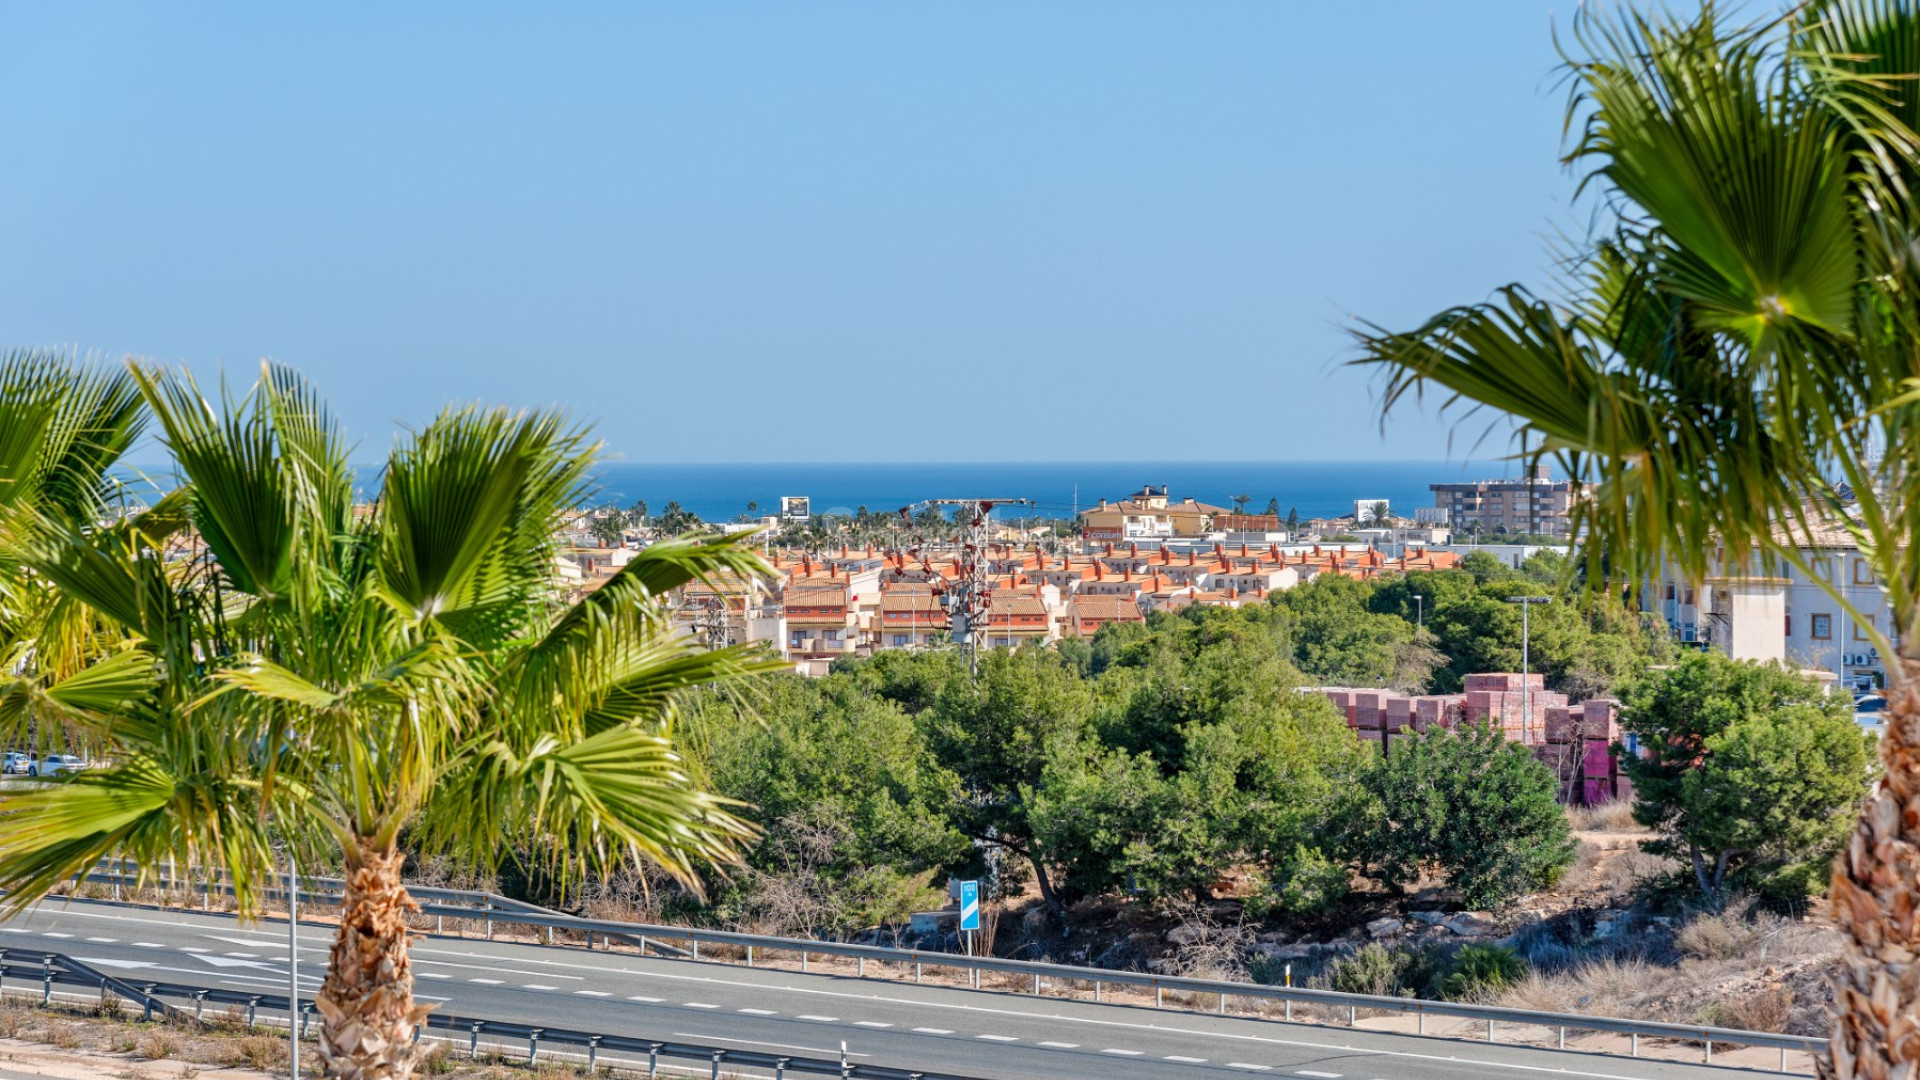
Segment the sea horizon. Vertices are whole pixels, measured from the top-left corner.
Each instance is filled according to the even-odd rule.
[[[925,462],[861,462],[648,463],[606,459],[592,469],[588,503],[626,508],[641,500],[657,515],[670,500],[709,522],[727,522],[743,514],[775,514],[783,497],[807,497],[814,514],[887,513],[936,498],[1029,499],[1032,507],[1007,507],[1001,515],[1066,519],[1104,499],[1120,500],[1148,485],[1167,485],[1170,496],[1232,508],[1234,495],[1248,495],[1247,511],[1261,514],[1273,501],[1282,517],[1294,510],[1304,519],[1352,514],[1355,502],[1386,500],[1399,515],[1433,503],[1430,484],[1518,475],[1518,466],[1511,461],[1409,460],[1133,461]],[[355,465],[362,496],[378,491],[380,465]],[[164,490],[171,466],[137,471]]]

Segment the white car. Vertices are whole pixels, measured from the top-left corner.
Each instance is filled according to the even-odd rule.
[[[88,767],[86,760],[79,755],[52,754],[40,759],[30,761],[27,768],[27,775],[34,777],[48,777],[77,772]]]
[[[9,751],[5,753],[3,763],[0,763],[0,774],[11,775],[24,775],[27,771],[30,759],[26,753]]]

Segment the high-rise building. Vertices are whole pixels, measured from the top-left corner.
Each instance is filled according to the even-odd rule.
[[[1524,478],[1435,484],[1429,485],[1435,496],[1435,508],[1446,512],[1448,525],[1457,532],[1484,535],[1493,533],[1534,534],[1565,538],[1569,533],[1569,512],[1577,496],[1573,482],[1548,478],[1545,465],[1538,465]]]

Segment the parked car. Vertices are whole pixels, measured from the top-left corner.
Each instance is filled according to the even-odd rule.
[[[1884,696],[1876,694],[1857,696],[1853,703],[1854,716],[1857,724],[1868,729],[1878,729],[1884,726],[1886,719],[1887,700]]]
[[[28,775],[35,777],[50,777],[79,771],[88,767],[88,763],[80,755],[52,754],[43,758],[30,761],[28,767]]]
[[[13,752],[9,751],[4,754],[4,762],[0,764],[0,774],[11,775],[22,775],[26,774],[30,760],[27,754],[20,752]]]

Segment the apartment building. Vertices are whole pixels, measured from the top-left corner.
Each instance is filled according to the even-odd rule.
[[[1704,581],[1688,581],[1670,569],[1642,595],[1642,608],[1659,613],[1679,642],[1714,648],[1734,658],[1784,662],[1802,669],[1831,672],[1835,680],[1845,685],[1886,684],[1888,663],[1872,640],[1873,629],[1897,637],[1892,609],[1869,563],[1845,529],[1822,525],[1800,541],[1800,558],[1814,574],[1789,565],[1762,566],[1756,555],[1741,566],[1730,565],[1723,552]],[[1828,588],[1838,592],[1866,621],[1857,620],[1836,603]]]
[[[1569,536],[1569,513],[1577,497],[1576,486],[1570,481],[1549,479],[1542,464],[1524,478],[1431,484],[1436,509],[1446,512],[1446,524],[1453,530],[1484,535],[1498,532],[1536,534],[1560,537]]]

